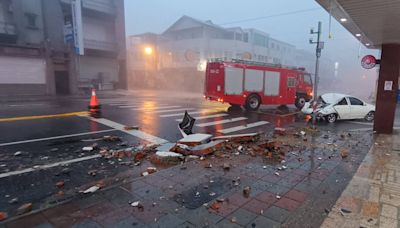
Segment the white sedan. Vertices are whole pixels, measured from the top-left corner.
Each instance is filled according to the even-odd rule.
[[[368,121],[374,121],[375,106],[367,103],[355,97],[347,95],[335,93],[328,93],[320,96],[318,100],[316,111],[317,118],[322,118],[326,119],[330,123],[332,123],[339,119],[364,119]],[[302,112],[306,114],[313,114],[312,101],[305,103],[304,107],[302,108]]]

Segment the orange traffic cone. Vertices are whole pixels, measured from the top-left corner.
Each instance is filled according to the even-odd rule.
[[[89,112],[92,114],[96,114],[100,113],[101,105],[99,103],[97,99],[96,92],[94,88],[92,88],[91,99],[90,98],[90,103],[88,107],[89,108]]]

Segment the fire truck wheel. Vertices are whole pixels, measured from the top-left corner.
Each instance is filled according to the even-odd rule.
[[[306,102],[306,98],[304,97],[298,97],[297,99],[296,97],[295,105],[298,109],[302,109],[304,105]]]
[[[254,111],[258,110],[259,106],[261,105],[261,101],[260,97],[256,94],[253,94],[249,96],[246,101],[245,108],[248,110]]]

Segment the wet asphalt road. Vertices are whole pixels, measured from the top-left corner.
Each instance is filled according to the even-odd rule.
[[[15,214],[15,209],[23,203],[32,202],[35,210],[72,197],[76,192],[96,183],[100,179],[109,178],[120,182],[123,178],[116,180],[115,175],[122,174],[128,176],[137,176],[148,166],[136,167],[122,165],[123,160],[104,161],[104,159],[96,157],[46,169],[31,170],[21,174],[16,174],[12,172],[43,165],[49,165],[97,155],[97,152],[83,152],[82,148],[96,143],[100,146],[106,146],[112,149],[118,149],[151,143],[143,137],[128,134],[103,124],[86,117],[78,116],[69,116],[0,122],[0,211],[6,211],[11,215]],[[141,95],[99,95],[102,106],[102,118],[126,126],[139,126],[141,131],[146,133],[171,142],[175,142],[182,137],[177,129],[178,119],[182,118],[184,110],[195,113],[191,115],[198,119],[195,124],[204,124],[199,126],[195,126],[193,131],[197,133],[207,133],[216,135],[246,133],[263,131],[268,132],[273,130],[277,126],[281,127],[294,126],[307,126],[306,121],[302,115],[282,113],[276,114],[276,107],[264,106],[260,112],[246,112],[242,110],[228,110],[228,105],[204,101],[201,96],[169,96],[163,94],[149,92]],[[5,102],[0,105],[0,118],[46,115],[85,111],[88,104],[88,99],[76,97],[61,97],[48,100]],[[319,123],[320,128],[333,132],[337,132],[355,129],[368,129],[372,124],[361,121],[340,121],[334,124]],[[108,135],[115,135],[121,137],[121,142],[105,142],[99,139]],[[65,188],[59,189],[54,185],[59,181],[65,181]],[[88,175],[90,170],[96,170],[96,176]],[[14,198],[18,199],[16,203],[9,203]],[[251,124],[260,125],[253,128]],[[62,189],[63,195],[58,194]]]

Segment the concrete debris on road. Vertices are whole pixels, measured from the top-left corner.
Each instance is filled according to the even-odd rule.
[[[243,195],[244,197],[249,198],[250,196],[251,191],[251,187],[250,186],[246,186],[243,190]]]
[[[132,130],[139,130],[140,129],[139,126],[125,126],[124,129],[125,130],[129,131]]]
[[[240,134],[234,135],[220,136],[214,137],[210,140],[225,140],[236,143],[241,143],[252,142],[257,141],[260,135],[259,133],[249,133],[247,134]]]
[[[85,194],[89,193],[93,193],[100,189],[100,187],[99,187],[95,185],[96,186],[92,186],[84,191],[82,192]]]
[[[14,153],[14,156],[18,156],[22,155],[22,152],[20,151],[18,151]]]
[[[55,184],[57,186],[55,187],[62,188],[63,188],[65,184],[64,181],[60,181]]]
[[[89,152],[93,151],[94,148],[92,147],[84,147],[83,146],[82,151]]]
[[[209,134],[202,134],[198,133],[196,134],[191,134],[183,138],[178,141],[179,144],[183,144],[189,146],[195,146],[203,144],[208,142],[213,136]]]
[[[21,215],[27,213],[31,211],[33,207],[32,203],[28,203],[24,204],[18,208],[16,213],[17,215]]]
[[[3,221],[7,219],[8,218],[8,214],[4,212],[0,212],[0,221]]]

